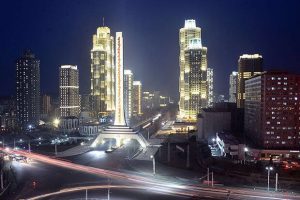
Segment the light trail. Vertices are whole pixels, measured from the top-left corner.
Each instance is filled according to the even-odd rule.
[[[156,178],[146,177],[118,172],[114,171],[77,164],[66,161],[53,158],[44,155],[33,153],[29,153],[25,151],[19,150],[9,150],[8,153],[12,153],[21,155],[29,158],[35,160],[48,164],[69,169],[99,176],[104,177],[109,177],[118,180],[123,180],[128,181],[142,185],[141,188],[146,187],[158,191],[163,192],[167,194],[179,195],[189,197],[201,197],[201,193],[217,194],[219,195],[221,194],[226,195],[230,192],[230,196],[236,196],[248,198],[281,200],[279,199],[300,199],[300,195],[293,195],[283,196],[283,194],[277,193],[272,193],[257,191],[242,189],[238,189],[230,188],[230,190],[226,189],[218,188],[211,188],[189,185],[183,185],[171,183],[164,180],[160,180]],[[1,151],[7,152],[6,150],[0,147]]]
[[[27,199],[30,200],[36,200],[44,198],[58,195],[75,192],[86,190],[106,189],[110,188],[111,189],[146,189],[146,187],[138,186],[133,186],[115,185],[99,185],[95,186],[90,186],[80,187],[68,188],[55,192],[44,194],[30,198]]]

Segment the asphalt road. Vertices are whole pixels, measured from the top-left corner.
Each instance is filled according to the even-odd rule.
[[[103,152],[108,148],[109,143],[107,143],[97,149],[78,156],[74,156],[66,159],[78,165],[69,164],[75,167],[66,166],[68,169],[47,164],[45,161],[41,162],[35,161],[29,164],[13,162],[12,166],[16,173],[18,184],[8,199],[22,199],[56,191],[66,188],[72,188],[80,186],[95,185],[121,185],[130,186],[133,184],[131,180],[133,176],[142,180],[140,186],[146,187],[146,189],[112,189],[111,199],[157,199],[188,199],[192,197],[182,197],[181,193],[185,196],[190,192],[198,195],[202,199],[227,199],[227,190],[209,189],[202,188],[198,185],[185,187],[177,187],[176,182],[191,184],[193,180],[192,178],[193,174],[179,172],[178,169],[171,168],[167,169],[162,169],[163,166],[157,165],[159,174],[154,177],[151,172],[152,162],[144,163],[142,167],[137,163],[133,165],[125,158],[133,152],[134,144],[130,144],[131,148],[126,147],[119,149],[112,153],[107,153]],[[230,199],[281,199],[279,198],[269,198],[264,194],[240,189],[235,191],[230,197]],[[85,192],[82,191],[65,194],[62,196],[48,197],[51,199],[80,199]],[[105,189],[95,190],[90,191],[90,198],[107,199]],[[96,171],[93,169],[107,169],[107,172]],[[92,173],[86,173],[82,172],[87,168]],[[55,161],[45,158],[50,163]],[[185,181],[181,178],[190,176]],[[134,171],[137,167],[140,171]],[[176,178],[176,174],[182,176]],[[60,162],[63,164],[68,165],[68,163]],[[77,170],[76,167],[83,168]],[[113,173],[117,171],[122,173]],[[114,178],[110,180],[111,175]],[[169,187],[167,184],[173,184]],[[42,156],[41,161],[44,161]],[[167,176],[164,174],[168,172]]]

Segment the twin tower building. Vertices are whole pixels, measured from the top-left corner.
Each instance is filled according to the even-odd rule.
[[[195,20],[185,20],[185,24],[183,28],[180,29],[179,36],[179,44],[180,48],[179,61],[180,68],[179,87],[180,98],[179,101],[179,119],[186,121],[196,121],[197,117],[201,110],[201,109],[212,105],[213,101],[213,70],[207,67],[207,47],[202,46],[201,33],[201,28],[197,27]]]

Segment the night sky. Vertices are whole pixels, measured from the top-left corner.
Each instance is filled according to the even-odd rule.
[[[279,0],[210,0],[200,1],[184,0],[180,1],[168,0],[62,0],[2,0],[0,6],[0,95],[9,95],[14,94],[15,82],[15,61],[22,53],[24,49],[30,48],[41,61],[41,92],[49,94],[58,94],[58,69],[61,64],[71,64],[78,65],[80,72],[80,93],[88,93],[90,85],[89,79],[90,67],[90,50],[92,46],[92,36],[96,31],[97,27],[102,25],[102,17],[105,17],[105,25],[109,26],[114,35],[116,31],[123,31],[124,45],[125,67],[133,70],[136,80],[142,80],[144,90],[159,90],[174,97],[178,97],[178,81],[179,67],[178,58],[179,52],[178,35],[179,30],[184,24],[184,19],[195,19],[198,26],[202,28],[202,42],[208,49],[208,67],[214,68],[215,76],[215,93],[228,95],[228,81],[230,72],[237,69],[237,61],[239,56],[244,53],[260,53],[264,56],[265,69],[273,68],[300,72],[300,1]]]

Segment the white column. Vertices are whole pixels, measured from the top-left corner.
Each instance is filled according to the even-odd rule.
[[[116,81],[115,79],[116,87],[116,100],[115,105],[116,103],[115,110],[115,118],[114,125],[119,125],[124,126],[126,125],[124,117],[123,97],[123,80],[124,76],[123,67],[123,41],[122,32],[116,32],[116,45],[115,43],[116,48],[115,52],[116,66]]]

